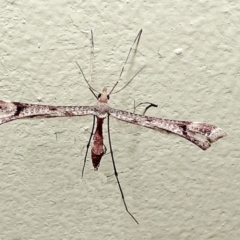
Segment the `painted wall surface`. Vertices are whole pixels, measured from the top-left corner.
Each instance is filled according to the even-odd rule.
[[[91,84],[100,91],[105,86],[112,87],[118,79],[121,67],[139,30],[143,30],[137,53],[131,56],[118,86],[119,90],[145,64],[145,69],[120,93],[111,95],[110,105],[119,109],[133,111],[134,103],[147,102],[158,104],[158,108],[149,108],[147,115],[183,120],[202,121],[214,124],[224,129],[228,136],[214,144],[209,150],[203,151],[184,139],[173,135],[166,135],[112,119],[111,124],[112,143],[119,176],[129,209],[141,225],[136,224],[125,211],[113,172],[105,125],[104,136],[108,152],[104,157],[98,172],[93,171],[89,155],[83,179],[81,173],[86,146],[92,126],[91,117],[18,120],[1,126],[0,137],[0,239],[202,239],[238,239],[240,235],[240,154],[239,147],[240,127],[239,92],[240,88],[239,71],[240,24],[239,19],[240,2],[227,0],[169,1],[113,1],[74,1],[66,0],[38,1],[2,0],[0,12],[0,99],[33,103],[64,105],[93,105],[96,101],[81,75],[75,61],[79,62],[88,80],[90,76],[91,49],[90,30],[94,33],[95,54]]]

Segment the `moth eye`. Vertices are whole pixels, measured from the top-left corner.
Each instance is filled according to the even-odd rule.
[[[108,94],[107,97],[108,101],[110,98],[110,96]]]
[[[97,98],[99,99],[101,97],[101,93],[100,95],[99,93]]]

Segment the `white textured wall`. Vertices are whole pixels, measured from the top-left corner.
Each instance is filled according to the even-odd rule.
[[[75,61],[79,62],[87,76],[89,76],[90,46],[89,29],[94,31],[95,53],[94,72],[92,85],[99,90],[105,85],[112,86],[118,77],[121,66],[135,37],[142,27],[143,31],[137,54],[126,69],[121,86],[143,65],[148,65],[125,90],[111,97],[110,105],[120,109],[132,109],[133,99],[137,102],[150,101],[159,105],[158,109],[150,109],[148,114],[154,116],[208,122],[222,127],[229,136],[220,140],[205,152],[183,139],[170,135],[163,135],[154,131],[111,120],[112,139],[118,171],[129,209],[140,223],[139,227],[125,211],[113,173],[110,154],[104,156],[99,172],[92,171],[91,161],[87,162],[84,178],[81,178],[82,161],[91,126],[91,117],[17,121],[1,126],[0,139],[0,239],[217,239],[238,239],[240,231],[239,115],[239,44],[240,40],[239,23],[240,2],[230,0],[164,1],[72,1],[68,0],[36,1],[2,0],[0,14],[0,99],[37,103],[65,105],[92,105],[95,100],[79,73]],[[180,48],[183,52],[179,55],[174,51]]]

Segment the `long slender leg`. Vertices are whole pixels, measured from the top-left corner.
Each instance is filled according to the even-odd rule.
[[[94,95],[96,99],[98,99],[97,95],[92,91],[94,91],[98,93],[100,93],[92,87],[89,83],[84,74],[83,71],[77,61],[76,62],[76,63],[80,70],[82,75],[83,75],[84,79],[88,85],[89,87],[89,88]]]
[[[145,115],[146,111],[151,107],[157,107],[159,106],[153,103],[147,102],[142,102],[144,103],[140,103],[136,106],[134,106],[134,114],[136,109],[136,108],[140,106],[140,105],[147,104],[148,104],[147,108],[146,106],[145,109],[142,114],[143,115]]]
[[[93,36],[93,32],[91,29],[91,52],[90,67],[90,81],[87,80],[83,72],[83,71],[80,66],[76,61],[76,63],[78,66],[80,70],[82,75],[83,75],[84,79],[88,85],[91,92],[92,92],[96,99],[98,99],[97,95],[94,92],[94,91],[98,93],[99,94],[100,94],[97,90],[92,87],[89,82],[92,82],[93,69],[94,55],[94,43]]]
[[[93,134],[95,123],[95,118],[96,118],[93,114],[93,123],[91,132],[90,137],[88,142],[86,151],[84,159],[84,162],[82,170],[82,178],[83,176],[85,167],[87,155],[90,145],[90,144]]]
[[[118,177],[118,173],[116,167],[114,159],[113,152],[111,144],[110,129],[110,120],[109,120],[110,118],[108,114],[108,132],[109,144],[110,150],[112,161],[113,166],[114,170],[114,174],[116,178],[119,188],[121,195],[125,208],[127,212],[133,219],[137,224],[139,224],[137,220],[135,218],[130,212],[128,209],[127,204],[126,204],[122,188]]]
[[[151,107],[158,107],[158,105],[151,103],[149,103],[149,104],[145,109],[142,115],[145,115],[146,111]]]
[[[90,83],[92,80],[93,68],[94,54],[94,43],[93,36],[93,32],[91,29],[91,53],[90,68]]]

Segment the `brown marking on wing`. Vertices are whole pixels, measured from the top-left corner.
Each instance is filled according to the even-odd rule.
[[[56,106],[49,106],[49,110],[54,111],[58,110]]]
[[[215,142],[219,139],[227,135],[222,129],[216,126],[206,123],[186,121],[166,119],[146,116],[120,110],[109,108],[109,114],[119,120],[138,125],[156,130],[156,131],[172,133],[176,134],[184,138],[193,143],[205,151],[207,149],[212,145],[210,144]]]
[[[26,108],[26,104],[23,104],[19,102],[14,102],[14,103],[16,107],[15,113],[14,114],[15,116],[19,116],[24,110]]]
[[[70,112],[68,111],[66,111],[65,114],[65,116],[69,117],[68,116],[70,117],[74,115]]]

